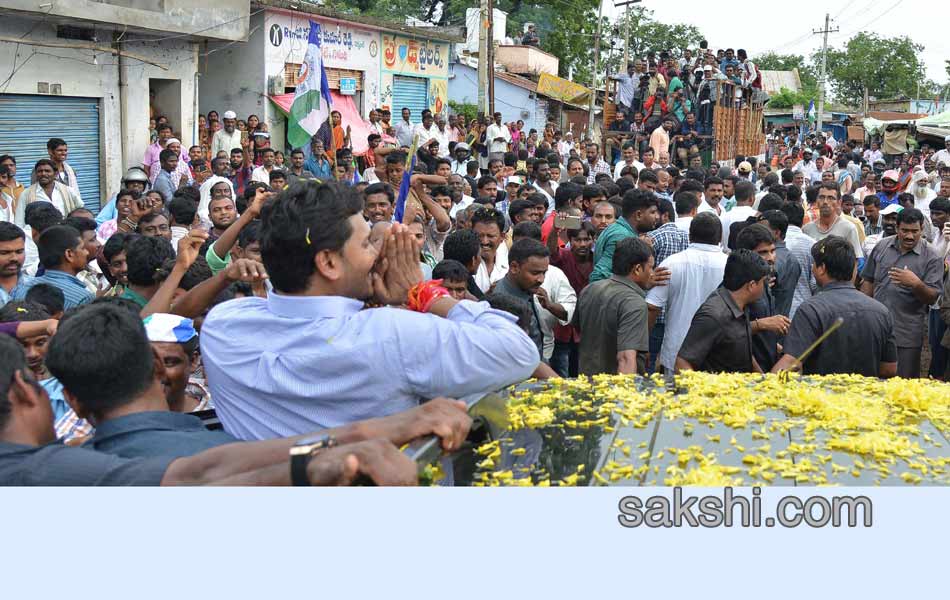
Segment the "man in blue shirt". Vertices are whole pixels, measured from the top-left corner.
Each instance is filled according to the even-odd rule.
[[[177,168],[179,157],[177,153],[169,149],[164,149],[159,156],[161,169],[151,189],[158,192],[163,196],[166,205],[170,202],[176,190],[176,187],[171,177]]]
[[[390,415],[416,406],[421,400],[442,395],[462,397],[498,389],[529,377],[541,361],[536,346],[510,315],[492,309],[485,303],[453,300],[443,288],[424,288],[419,263],[419,244],[407,227],[393,223],[379,250],[370,241],[370,227],[362,216],[363,198],[354,188],[333,183],[294,187],[263,207],[260,236],[261,255],[274,290],[266,298],[250,297],[219,304],[208,314],[201,331],[201,352],[217,413],[228,432],[241,439],[264,439]],[[413,289],[412,311],[395,308],[407,304]],[[366,300],[385,307],[365,309]]]
[[[45,270],[42,275],[20,283],[11,294],[13,300],[23,300],[31,287],[40,283],[47,283],[63,291],[65,301],[64,306],[65,310],[91,302],[95,298],[76,275],[85,269],[90,258],[89,253],[79,231],[72,227],[60,225],[48,228],[39,237],[37,243],[40,261]]]
[[[411,411],[389,418],[324,432],[324,439],[334,439],[334,446],[304,455],[302,467],[293,477],[289,462],[291,448],[308,448],[310,439],[290,438],[253,444],[226,444],[191,457],[173,458],[166,456],[144,459],[127,459],[82,448],[69,447],[55,443],[51,407],[45,391],[34,382],[19,344],[8,336],[0,336],[0,486],[138,485],[347,485],[362,473],[380,485],[413,485],[416,481],[416,464],[395,447],[418,437],[435,433],[441,436],[444,450],[458,449],[467,434],[471,421],[457,402],[439,398]],[[98,395],[94,385],[106,381],[109,397],[120,398],[122,391],[146,389],[153,377],[152,369],[123,362],[132,370],[123,370],[107,365],[110,375],[103,380],[88,380],[91,385],[84,385],[82,368],[71,367],[69,376],[86,398]],[[112,305],[83,308],[79,313],[83,318],[98,313],[110,313],[93,319],[108,325],[115,334],[138,333],[130,338],[147,345],[140,320],[127,309]],[[82,320],[68,318],[63,328],[67,330]],[[95,358],[95,353],[85,352],[74,356]]]

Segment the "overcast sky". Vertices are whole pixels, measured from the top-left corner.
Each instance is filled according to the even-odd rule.
[[[700,28],[713,48],[743,47],[753,56],[770,51],[785,54],[801,54],[807,56],[821,47],[822,35],[810,35],[812,30],[822,28],[826,11],[834,20],[830,28],[840,27],[839,33],[829,35],[829,47],[841,47],[858,31],[869,31],[882,35],[907,35],[925,48],[921,58],[925,65],[928,77],[942,84],[948,81],[944,61],[950,58],[950,6],[944,0],[829,0],[823,3],[808,1],[794,3],[766,2],[729,2],[723,3],[695,0],[670,1],[644,0],[641,5],[653,11],[655,18],[663,22],[692,24]],[[604,14],[624,10],[613,7],[614,0],[604,0]]]

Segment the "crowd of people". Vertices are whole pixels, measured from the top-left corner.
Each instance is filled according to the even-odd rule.
[[[765,157],[736,156],[731,165],[704,165],[697,147],[641,130],[652,118],[668,135],[673,118],[705,135],[683,73],[696,73],[698,85],[717,74],[754,72],[742,50],[717,65],[688,56],[633,62],[618,99],[635,117],[607,148],[549,123],[541,133],[495,115],[471,120],[424,111],[416,123],[407,107],[394,125],[388,109],[371,110],[367,152],[354,157],[350,130],[335,111],[306,147],[279,156],[255,115],[241,122],[232,111],[204,116],[199,144],[186,150],[163,118],[154,120],[155,139],[96,216],[84,207],[66,139],[49,140],[49,158],[18,169],[14,147],[0,161],[0,482],[19,484],[349,483],[363,476],[383,484],[414,481],[415,467],[397,448],[419,435],[438,434],[446,450],[459,448],[471,424],[461,399],[528,379],[680,371],[852,373],[878,377],[920,377],[925,339],[931,351],[929,377],[945,378],[949,351],[950,136],[944,150],[883,157],[877,143],[840,142],[819,133],[798,141],[772,133]],[[213,408],[224,430],[207,430],[198,415]],[[841,319],[840,328],[803,360],[802,353]],[[624,91],[645,67],[647,85]]]

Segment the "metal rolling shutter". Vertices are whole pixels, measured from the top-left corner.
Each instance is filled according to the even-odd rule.
[[[400,76],[396,75],[393,78],[393,97],[391,110],[394,122],[398,122],[403,107],[408,107],[411,112],[411,122],[416,124],[421,122],[421,114],[423,110],[428,109],[428,80],[424,78]]]
[[[35,162],[42,158],[48,158],[46,143],[51,138],[58,137],[64,139],[68,146],[68,162],[75,170],[81,194],[86,207],[94,213],[100,209],[100,145],[99,100],[95,98],[86,98],[57,96],[0,94],[0,154],[10,154],[17,159],[17,180],[24,185],[29,185],[31,172]]]

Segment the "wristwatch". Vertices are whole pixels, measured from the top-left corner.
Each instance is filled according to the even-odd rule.
[[[311,486],[307,473],[307,468],[311,459],[322,451],[329,448],[335,447],[338,444],[333,436],[325,434],[321,434],[313,437],[303,439],[297,442],[290,450],[291,483],[295,486]]]

